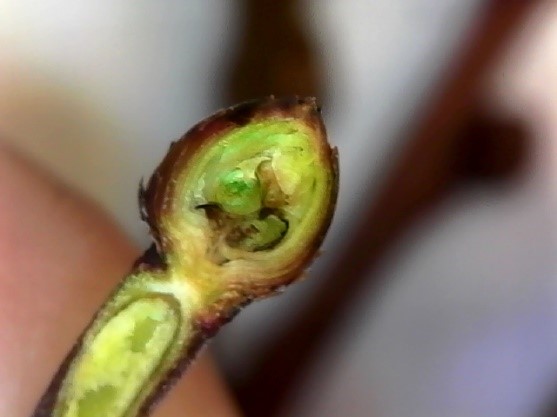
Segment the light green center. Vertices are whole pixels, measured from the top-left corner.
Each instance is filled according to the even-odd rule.
[[[236,168],[220,177],[216,192],[216,203],[220,204],[223,209],[231,214],[240,215],[246,215],[255,212],[261,208],[261,187],[258,179],[254,175],[250,176],[240,168]]]
[[[84,342],[89,347],[77,362],[65,384],[65,397],[70,400],[62,400],[61,412],[57,413],[55,417],[122,417],[155,371],[167,349],[173,341],[179,325],[179,318],[174,308],[162,298],[144,298],[133,302],[111,318],[93,338]]]

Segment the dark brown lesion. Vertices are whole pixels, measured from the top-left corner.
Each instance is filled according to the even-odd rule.
[[[233,226],[225,238],[226,243],[232,248],[245,250],[251,252],[255,252],[272,249],[279,244],[287,233],[289,224],[281,210],[275,209],[267,208],[260,211],[256,218],[250,218],[242,220]]]
[[[152,270],[158,269],[159,270],[165,270],[168,266],[165,254],[160,252],[154,242],[134,263],[133,268],[141,271],[149,269]]]
[[[231,248],[252,252],[256,252],[273,249],[282,241],[288,230],[289,224],[282,209],[271,207],[264,207],[259,211],[248,216],[241,216],[228,213],[215,203],[209,203],[195,207],[204,211],[209,223],[211,231],[211,242],[207,251],[208,258],[214,262],[221,265],[229,261],[222,253],[219,243],[223,242]]]

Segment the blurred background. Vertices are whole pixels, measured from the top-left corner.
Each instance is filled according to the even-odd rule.
[[[148,177],[167,150],[170,140],[180,137],[197,120],[219,108],[244,99],[271,94],[315,95],[320,99],[331,142],[340,149],[341,181],[338,209],[321,258],[312,266],[309,278],[277,298],[252,305],[218,335],[211,346],[247,416],[394,417],[557,417],[557,318],[557,1],[513,0],[260,0],[118,1],[0,0],[0,136],[104,207],[140,246],[148,246],[147,227],[139,221],[136,195],[139,179]]]

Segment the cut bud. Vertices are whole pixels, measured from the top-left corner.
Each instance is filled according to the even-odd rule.
[[[100,310],[62,366],[39,404],[33,417],[134,417],[147,414],[163,389],[184,369],[202,344],[251,300],[267,296],[298,278],[315,255],[329,226],[335,206],[338,183],[337,156],[327,143],[324,127],[314,99],[268,99],[245,103],[217,113],[195,126],[181,139],[172,145],[168,154],[152,176],[146,189],[139,190],[143,217],[149,224],[155,243],[137,262],[133,271]]]

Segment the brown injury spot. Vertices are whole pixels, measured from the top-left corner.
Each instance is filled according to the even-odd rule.
[[[254,252],[271,249],[277,245],[283,238],[288,230],[288,222],[284,217],[284,213],[279,209],[275,208],[265,207],[252,215],[248,216],[243,216],[233,215],[224,211],[218,204],[204,204],[196,207],[199,209],[203,209],[208,219],[211,230],[211,243],[208,247],[206,256],[212,261],[220,265],[225,263],[230,260],[222,255],[219,245],[223,242],[228,246],[232,248]],[[284,231],[273,240],[259,244],[253,243],[259,233],[264,233],[258,227],[256,223],[267,220],[272,217],[275,222],[278,220],[284,224]]]
[[[263,198],[263,205],[268,208],[278,208],[282,206],[286,203],[287,197],[278,184],[278,182],[270,161],[263,161],[258,167],[256,173],[262,185],[262,189],[265,190]]]

